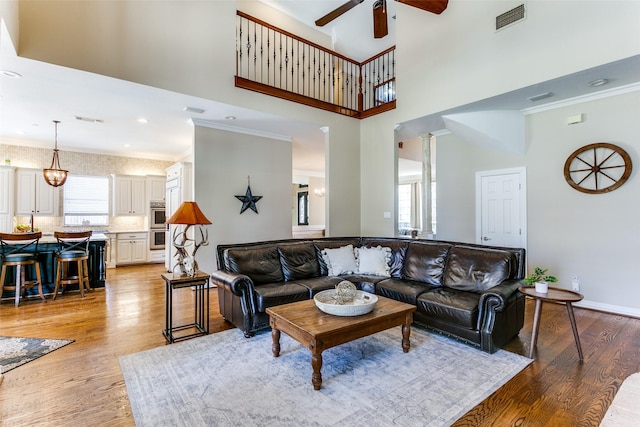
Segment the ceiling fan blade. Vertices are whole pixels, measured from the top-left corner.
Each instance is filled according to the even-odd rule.
[[[327,24],[340,16],[350,10],[354,7],[363,2],[365,0],[349,0],[348,2],[342,5],[315,21],[316,26],[320,26],[321,27]]]
[[[436,14],[440,14],[447,8],[448,4],[448,0],[396,0],[396,1]]]
[[[381,38],[385,37],[388,33],[388,26],[387,15],[386,0],[377,0],[373,6],[373,24],[374,38]]]

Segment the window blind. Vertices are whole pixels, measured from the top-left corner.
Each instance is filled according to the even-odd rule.
[[[64,199],[64,209],[65,225],[106,225],[108,222],[109,208],[109,178],[102,176],[91,176],[69,175],[67,181],[63,187]]]

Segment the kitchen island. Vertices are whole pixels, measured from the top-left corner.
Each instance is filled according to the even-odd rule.
[[[45,295],[52,295],[55,289],[56,263],[55,253],[57,249],[57,241],[51,233],[44,233],[38,244],[38,257],[41,267],[41,274],[43,285],[43,291]],[[88,261],[89,275],[89,279],[91,288],[100,288],[105,286],[106,274],[105,253],[105,249],[108,239],[104,234],[96,233],[91,236],[89,247],[89,257]],[[14,290],[5,290],[1,296],[2,299],[14,299]],[[38,296],[37,288],[27,289],[27,296]],[[8,274],[4,284],[14,282],[13,274]],[[66,291],[80,290],[78,285],[68,285]],[[31,268],[26,274],[32,274]]]

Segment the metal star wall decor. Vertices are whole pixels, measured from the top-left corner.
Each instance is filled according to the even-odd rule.
[[[250,208],[252,210],[257,214],[258,212],[256,204],[263,196],[254,196],[251,191],[250,184],[250,177],[248,177],[248,184],[247,189],[245,195],[234,195],[238,200],[242,201],[242,206],[240,211],[240,215],[241,214]]]

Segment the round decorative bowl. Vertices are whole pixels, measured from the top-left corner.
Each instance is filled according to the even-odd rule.
[[[336,289],[329,289],[318,293],[314,297],[315,304],[320,310],[328,314],[339,316],[357,316],[366,314],[372,311],[378,299],[376,295],[358,290],[352,302],[341,304],[339,299],[336,295]]]

